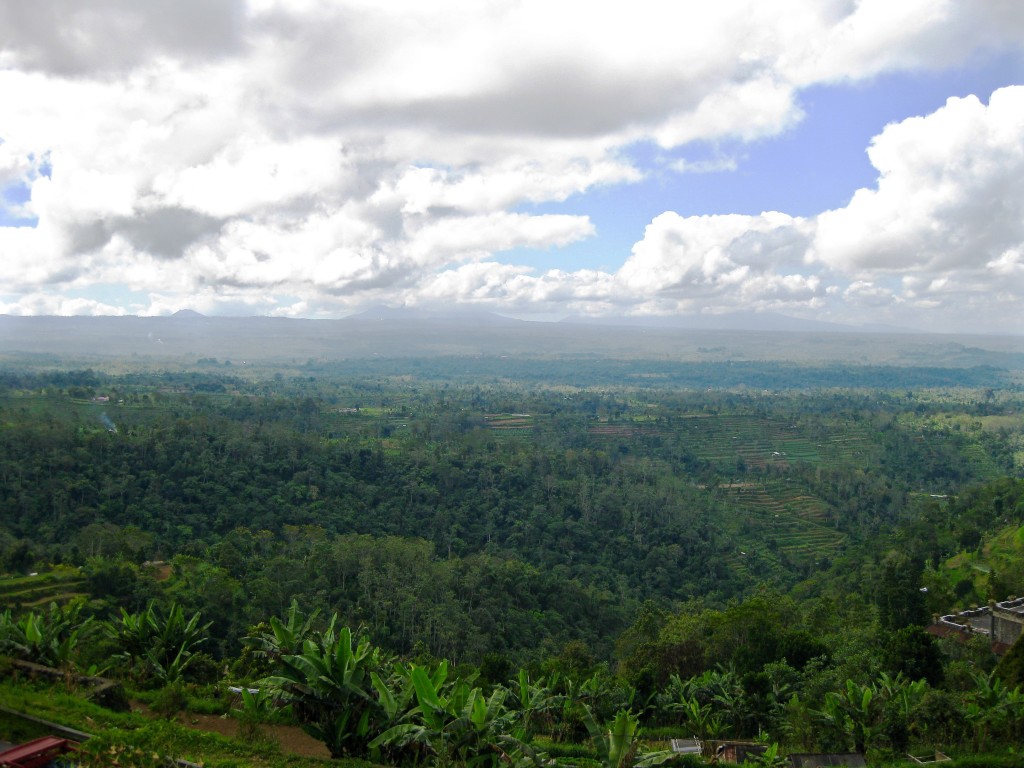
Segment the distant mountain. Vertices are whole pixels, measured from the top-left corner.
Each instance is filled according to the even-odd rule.
[[[741,313],[710,317],[569,319],[559,322],[517,320],[481,310],[375,307],[340,321],[258,317],[211,317],[187,310],[168,317],[104,317],[0,316],[0,355],[16,354],[53,358],[53,363],[91,365],[96,358],[148,357],[156,364],[194,364],[197,360],[239,363],[258,361],[291,365],[324,360],[485,356],[515,357],[564,356],[626,360],[697,361],[786,361],[798,363],[836,362],[847,365],[990,366],[1024,371],[1024,336],[969,336],[891,332],[869,333],[852,327],[806,321],[770,313]]]
[[[494,325],[513,325],[524,322],[488,311],[474,308],[454,307],[450,308],[396,307],[389,307],[385,305],[377,305],[347,317],[345,321],[360,322],[368,321],[379,322],[383,321],[396,323],[411,322],[447,322]]]
[[[916,333],[912,329],[892,327],[867,328],[823,321],[803,319],[772,312],[741,311],[729,313],[710,315],[691,314],[687,315],[610,316],[600,317],[574,316],[563,319],[562,323],[593,325],[708,330],[723,330],[777,332],[828,332],[851,333],[871,331],[894,333]]]

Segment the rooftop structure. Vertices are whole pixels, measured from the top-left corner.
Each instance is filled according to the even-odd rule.
[[[965,639],[969,637],[979,635],[987,637],[990,641],[993,651],[1001,655],[1007,651],[1024,631],[1024,598],[1012,597],[1006,601],[1000,602],[991,601],[988,605],[938,617],[927,629],[931,634],[941,637],[960,637]]]

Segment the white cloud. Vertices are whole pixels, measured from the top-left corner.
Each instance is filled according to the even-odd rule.
[[[545,163],[536,159],[514,158],[469,171],[455,172],[446,168],[410,167],[398,178],[393,187],[394,195],[403,201],[402,208],[404,213],[423,214],[447,210],[475,212],[500,210],[524,202],[559,201],[597,185],[639,180],[640,173],[630,166],[610,158],[587,161],[579,158],[566,161],[560,158]]]
[[[883,286],[878,285],[869,281],[859,280],[851,283],[844,291],[844,299],[858,306],[865,306],[877,308],[892,306],[901,302],[901,298],[891,290]]]
[[[530,216],[523,214],[494,213],[489,215],[440,219],[426,224],[411,235],[406,251],[416,263],[427,265],[478,259],[493,253],[520,247],[540,248],[566,245],[592,235],[595,229],[586,217],[559,215]]]
[[[424,281],[423,285],[405,293],[402,300],[408,304],[426,303],[435,304],[457,302],[484,304],[507,311],[534,314],[600,314],[622,308],[615,296],[614,276],[597,270],[581,270],[569,273],[556,270],[551,270],[541,275],[534,275],[526,268],[491,262],[480,262],[442,271]]]
[[[1011,0],[791,0],[693,5],[641,0],[628,6],[560,0],[502,0],[494,3],[259,0],[98,0],[85,6],[66,0],[0,4],[0,184],[27,186],[31,199],[15,213],[39,217],[35,228],[0,227],[0,279],[27,298],[18,307],[93,310],[106,304],[37,298],[115,281],[150,298],[138,311],[163,312],[187,305],[210,311],[251,307],[282,314],[339,313],[363,301],[461,300],[574,311],[680,311],[703,307],[812,308],[824,301],[865,301],[879,274],[916,269],[930,278],[910,288],[916,301],[951,301],[951,286],[973,290],[1000,278],[1003,295],[1019,295],[1022,246],[1021,93],[1015,88],[997,92],[987,107],[975,99],[953,100],[940,112],[886,128],[869,150],[881,177],[876,189],[858,191],[848,207],[806,220],[769,212],[758,216],[656,217],[619,270],[533,271],[500,262],[500,254],[519,247],[554,248],[600,236],[588,215],[529,214],[534,207],[641,179],[645,172],[628,159],[636,141],[672,148],[694,140],[757,140],[780,133],[802,118],[794,94],[815,82],[862,79],[897,68],[938,68],[981,49],[1021,44],[1024,20]],[[719,164],[674,164],[678,172],[733,170],[728,158]]]
[[[98,316],[118,316],[128,314],[124,307],[80,297],[69,297],[48,293],[34,293],[21,296],[16,301],[6,302],[0,298],[0,314],[20,316],[46,315],[67,316],[85,315]]]
[[[1024,86],[995,91],[987,107],[975,97],[952,99],[936,113],[888,126],[873,142],[868,155],[880,173],[877,189],[860,189],[847,207],[820,215],[817,248],[821,260],[850,272],[860,269],[922,269],[979,268],[996,255],[1024,241]]]
[[[162,173],[154,180],[153,193],[165,204],[187,207],[210,216],[224,218],[249,214],[262,209],[286,208],[297,199],[325,197],[334,200],[337,187],[351,172],[340,142],[335,138],[306,137],[286,142],[274,141],[268,137],[241,134],[230,141],[205,164]]]
[[[678,173],[711,173],[737,170],[740,162],[734,157],[717,157],[712,159],[691,161],[682,158],[671,161],[667,165],[668,169]]]
[[[791,311],[826,306],[839,318],[851,320],[866,309],[888,313],[873,319],[911,322],[914,309],[942,310],[946,329],[985,327],[1014,302],[1024,298],[1024,86],[997,90],[987,106],[974,97],[952,100],[935,113],[888,126],[873,142],[868,155],[880,173],[877,187],[858,190],[848,206],[805,220],[778,214],[684,217],[669,212],[656,217],[615,279],[622,293],[648,297],[648,309],[698,307],[776,309]],[[892,276],[903,277],[892,285]]]
[[[986,263],[986,268],[996,275],[1004,277],[1015,276],[1020,276],[1024,271],[1024,256],[1021,248],[1012,248],[1005,251],[997,257]]]
[[[775,291],[779,284],[759,279],[789,265],[799,264],[808,245],[808,229],[805,221],[772,211],[758,216],[728,215],[685,218],[670,212],[659,216],[648,226],[643,239],[634,246],[632,255],[618,272],[616,278],[623,291],[641,296],[672,293],[691,297],[732,295],[739,299],[738,289],[746,284],[749,288],[759,283]]]
[[[752,80],[725,84],[702,99],[693,109],[669,115],[654,132],[654,138],[662,147],[676,147],[695,140],[707,138],[734,137],[749,140],[779,133],[799,120],[803,115],[794,102],[794,88],[792,84],[780,80],[774,76],[765,76]]]

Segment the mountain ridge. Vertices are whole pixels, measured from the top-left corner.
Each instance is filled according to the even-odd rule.
[[[597,358],[702,361],[778,360],[793,362],[836,362],[844,364],[991,366],[1024,371],[1024,337],[953,335],[805,327],[765,316],[760,328],[734,327],[686,327],[687,318],[650,324],[641,321],[621,322],[611,319],[590,322],[522,320],[479,310],[445,310],[410,308],[373,308],[343,319],[311,319],[256,316],[206,316],[188,309],[170,316],[0,316],[0,354],[48,354],[74,359],[138,355],[161,359],[225,358],[231,360],[295,361],[378,357],[539,356],[587,356]],[[742,326],[752,313],[730,320]]]

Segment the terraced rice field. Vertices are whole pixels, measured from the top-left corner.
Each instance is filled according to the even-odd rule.
[[[964,456],[968,461],[972,469],[977,476],[985,480],[993,480],[1003,475],[1003,471],[991,458],[981,445],[974,444],[963,447],[962,452]]]
[[[362,434],[377,437],[384,437],[401,434],[406,431],[411,420],[410,416],[398,413],[392,408],[370,407],[340,407],[324,411],[319,415],[321,427],[328,436],[337,437]]]
[[[741,551],[777,551],[793,562],[810,562],[834,555],[844,541],[845,536],[830,525],[828,506],[818,498],[808,495],[796,486],[783,481],[764,483],[738,483],[719,487],[724,496],[725,503],[731,507],[740,523],[734,534],[737,545],[732,557],[739,560]]]
[[[699,415],[675,416],[670,419],[622,418],[612,421],[594,419],[587,428],[588,437],[595,445],[604,446],[656,437],[677,441],[698,457],[714,464],[732,467],[741,459],[749,470],[795,463],[864,465],[872,449],[866,430],[858,425],[847,423],[833,431],[819,425],[813,430],[790,423],[786,420],[755,415]],[[527,438],[552,427],[549,423],[527,414],[496,413],[485,416],[487,426],[498,438]]]
[[[757,415],[694,415],[659,421],[596,423],[588,429],[591,439],[599,441],[622,441],[654,435],[678,440],[697,457],[728,469],[742,460],[748,470],[772,466],[784,468],[791,463],[802,462],[820,465],[843,463],[856,465],[866,463],[872,448],[866,430],[856,425],[845,424],[834,432],[820,424],[812,428]],[[778,568],[780,559],[809,565],[834,556],[844,542],[845,536],[832,525],[829,506],[794,482],[778,479],[720,485],[718,490],[729,512],[727,518],[735,521],[731,531],[735,545],[726,560],[736,570],[759,578],[768,569]]]
[[[25,576],[9,577],[0,579],[0,609],[24,609],[44,607],[53,601],[62,604],[80,596],[86,596],[84,579],[77,568],[61,568],[34,576]]]
[[[741,457],[748,468],[763,468],[769,464],[797,462],[820,463],[863,463],[870,443],[865,432],[855,427],[846,429],[841,433],[827,434],[812,438],[802,429],[785,421],[753,415],[726,415],[722,416],[696,416],[679,419],[674,424],[690,443],[690,450],[699,457],[714,463],[730,463]]]
[[[504,413],[500,414],[485,414],[485,422],[496,438],[503,439],[517,439],[530,438],[534,432],[535,421],[533,416],[529,414],[517,414]]]
[[[588,435],[599,440],[614,440],[631,439],[637,437],[659,434],[659,430],[652,425],[645,423],[631,422],[599,423],[588,428]]]

